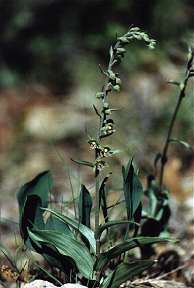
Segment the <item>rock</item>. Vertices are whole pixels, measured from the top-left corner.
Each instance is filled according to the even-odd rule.
[[[86,122],[86,116],[82,113],[78,111],[73,110],[66,106],[61,104],[54,104],[51,106],[46,106],[32,107],[28,112],[25,119],[24,124],[25,131],[30,135],[34,137],[39,139],[48,141],[49,140],[60,140],[69,137],[80,135],[81,131],[84,131]]]
[[[30,283],[25,284],[22,288],[56,288],[59,286],[56,286],[53,284],[47,281],[41,280],[36,280]],[[59,287],[62,288],[88,288],[85,286],[83,286],[79,284],[73,284],[71,284],[69,283],[65,284]]]

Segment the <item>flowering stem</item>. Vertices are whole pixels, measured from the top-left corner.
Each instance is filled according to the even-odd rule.
[[[95,211],[95,230],[96,232],[99,227],[99,219],[100,207],[99,203],[100,205],[99,189],[100,189],[99,172],[97,168],[95,170],[95,206],[96,204]],[[96,256],[98,257],[100,253],[100,239],[96,239]],[[96,156],[95,157],[96,159],[98,158],[98,154],[96,150],[96,154],[95,152]]]
[[[193,64],[194,52],[193,51],[189,51],[191,52],[188,59],[187,67],[186,71],[186,75],[183,82],[179,84],[180,90],[176,106],[175,105],[175,109],[171,119],[167,134],[166,140],[164,145],[161,157],[161,163],[159,177],[159,188],[160,194],[162,191],[164,176],[164,172],[165,166],[167,162],[167,156],[172,133],[174,126],[182,101],[185,96],[185,93],[188,81],[190,77],[193,77],[193,70],[192,66]]]
[[[180,108],[182,101],[185,96],[185,91],[186,85],[188,78],[185,78],[184,84],[185,83],[183,87],[180,91],[177,103],[175,107],[175,109],[170,123],[166,139],[163,150],[161,158],[161,165],[159,179],[159,183],[160,191],[162,190],[164,175],[164,171],[165,165],[167,162],[167,157],[170,141],[172,133],[173,128],[177,117],[178,112]]]
[[[101,91],[96,94],[97,98],[101,100],[101,110],[99,113],[95,106],[94,108],[96,112],[99,117],[99,126],[96,138],[89,141],[91,145],[95,150],[95,233],[99,227],[100,197],[100,171],[106,164],[102,158],[110,156],[110,147],[103,147],[102,142],[102,138],[107,137],[111,135],[115,132],[114,126],[114,122],[110,116],[115,109],[110,109],[108,101],[108,95],[111,91],[120,92],[121,81],[118,73],[114,73],[113,66],[120,63],[126,51],[124,47],[133,39],[139,40],[143,40],[147,43],[150,48],[154,48],[155,40],[149,38],[147,34],[143,32],[137,27],[131,27],[128,32],[121,37],[117,38],[117,40],[114,46],[111,46],[109,53],[110,55],[108,67],[106,71],[100,70],[106,76],[104,85]],[[100,254],[100,241],[99,236],[96,239],[96,256],[98,257]]]
[[[99,171],[97,167],[96,166],[95,173],[95,196],[96,200],[95,215],[95,231],[97,231],[99,227],[99,223],[100,203],[100,197],[99,193],[100,187]],[[100,144],[101,142],[101,132],[104,124],[106,120],[106,116],[107,116],[105,113],[101,112],[99,119],[99,127],[97,137],[97,143]],[[108,93],[111,91],[108,86],[109,81],[109,77],[107,75],[106,77],[105,84],[103,88],[101,94],[102,92],[104,96],[102,100],[102,108],[103,108],[105,103],[106,103],[108,97]],[[96,256],[98,257],[100,254],[100,240],[98,237],[96,240]],[[114,63],[114,57],[112,56],[109,61],[108,70],[106,71],[110,71],[111,70]],[[95,156],[95,160],[96,162],[99,157],[99,152],[97,148],[96,147]]]

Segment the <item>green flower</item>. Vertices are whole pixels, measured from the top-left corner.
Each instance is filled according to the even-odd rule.
[[[88,142],[90,145],[90,149],[93,150],[98,148],[98,144],[96,140],[94,139],[89,140]]]
[[[100,159],[96,159],[95,164],[95,169],[99,170],[97,171],[102,171],[105,167],[107,165],[106,162]]]
[[[107,136],[113,134],[116,130],[114,128],[114,123],[112,119],[109,119],[101,129],[101,131],[103,134],[103,136]]]
[[[101,157],[107,157],[111,156],[112,152],[111,154],[111,148],[107,146],[106,146],[102,148],[100,154]]]

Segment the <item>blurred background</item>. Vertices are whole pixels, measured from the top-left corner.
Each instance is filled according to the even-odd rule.
[[[110,44],[115,41],[117,35],[121,35],[127,31],[131,24],[144,30],[157,41],[156,50],[150,50],[142,43],[132,43],[119,70],[123,82],[121,94],[112,94],[111,101],[113,107],[120,108],[114,115],[117,131],[111,139],[114,148],[122,149],[120,160],[112,159],[116,176],[112,184],[115,189],[120,185],[120,164],[126,162],[129,157],[134,156],[136,162],[143,180],[148,173],[152,173],[153,162],[157,152],[161,151],[169,121],[176,102],[177,88],[169,85],[166,81],[182,79],[187,59],[188,44],[192,45],[194,37],[194,0],[189,0],[81,0],[17,0],[0,0],[0,207],[3,231],[12,223],[6,221],[16,221],[18,214],[16,193],[21,185],[43,170],[52,169],[55,182],[54,197],[59,201],[61,196],[67,200],[71,185],[68,176],[70,172],[74,191],[77,196],[81,182],[92,184],[91,176],[86,169],[78,168],[69,158],[91,160],[93,156],[87,144],[87,134],[95,135],[96,117],[91,105],[96,103],[95,94],[101,89],[103,78],[98,66],[106,67]],[[182,201],[192,194],[193,180],[194,155],[192,149],[188,150],[174,144],[171,149],[166,171],[165,182],[176,198]],[[194,105],[193,84],[191,80],[186,97],[181,108],[174,132],[174,138],[179,138],[194,146],[193,131],[193,111]]]

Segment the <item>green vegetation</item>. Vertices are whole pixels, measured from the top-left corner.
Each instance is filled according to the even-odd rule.
[[[116,67],[123,59],[128,45],[134,40],[142,40],[149,48],[154,49],[155,41],[137,27],[131,27],[127,33],[117,38],[115,43],[110,48],[108,66],[105,70],[100,66],[100,70],[105,78],[101,91],[95,94],[100,103],[97,107],[93,106],[96,115],[98,127],[95,135],[88,135],[88,143],[94,152],[94,161],[72,159],[75,163],[85,166],[93,170],[95,186],[95,192],[93,196],[86,185],[82,184],[78,201],[74,200],[74,209],[75,215],[71,217],[58,210],[49,203],[50,195],[53,185],[52,175],[49,171],[42,172],[31,181],[22,186],[18,193],[20,232],[24,243],[28,249],[40,253],[51,267],[57,268],[60,272],[56,279],[57,283],[64,281],[61,273],[64,273],[66,281],[79,281],[88,285],[87,287],[116,288],[124,282],[138,276],[154,264],[154,260],[148,258],[155,253],[151,245],[159,242],[176,241],[163,236],[166,231],[170,214],[167,189],[163,186],[163,176],[168,154],[168,149],[171,142],[175,142],[188,147],[190,146],[184,141],[172,138],[172,132],[180,106],[185,96],[188,80],[194,76],[193,60],[194,53],[190,48],[185,77],[182,82],[170,82],[178,87],[180,91],[173,115],[170,123],[162,153],[155,156],[155,175],[148,175],[148,184],[145,191],[141,182],[138,171],[135,166],[133,158],[129,159],[128,163],[122,167],[123,196],[124,200],[110,207],[107,201],[107,184],[113,174],[108,162],[110,157],[115,157],[119,152],[106,143],[107,138],[114,135],[116,128],[112,115],[120,107],[112,108],[110,98],[110,93],[119,93],[121,88],[121,81],[119,73],[115,71]],[[110,219],[110,209],[115,209],[119,205],[125,203],[125,216],[121,219]],[[116,226],[125,228],[121,239],[113,239],[112,230]],[[141,259],[134,259],[128,252],[135,248],[139,248],[141,252]],[[143,196],[148,197],[148,206],[143,208]],[[91,224],[94,217],[94,228]],[[51,279],[56,277],[51,274]]]

